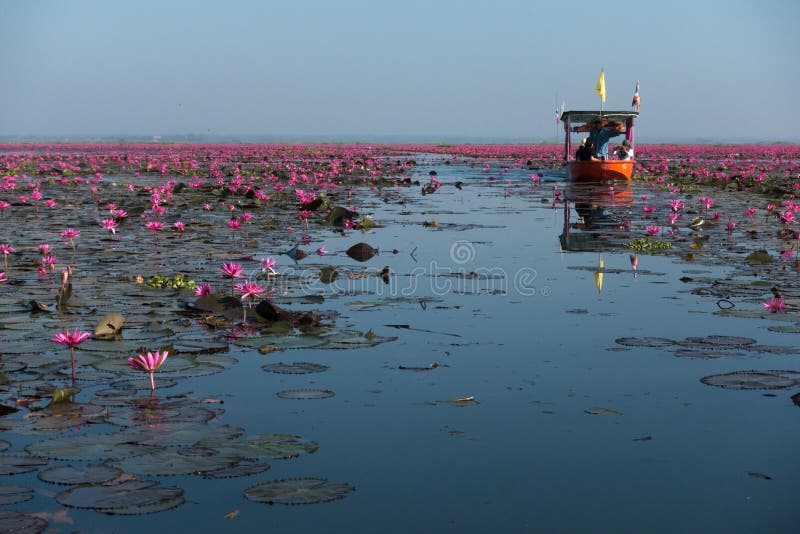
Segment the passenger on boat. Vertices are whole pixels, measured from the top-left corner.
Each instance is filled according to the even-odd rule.
[[[585,138],[582,142],[581,146],[576,153],[576,160],[581,161],[588,161],[597,159],[593,157],[594,149],[594,145],[593,141],[589,138]]]
[[[625,139],[622,144],[615,149],[614,153],[619,160],[629,160],[633,159],[633,149],[629,141]]]
[[[608,155],[608,145],[611,138],[621,135],[625,132],[623,125],[619,122],[613,121],[606,122],[601,120],[595,120],[590,131],[590,138],[594,143],[594,157],[603,160],[607,159]]]

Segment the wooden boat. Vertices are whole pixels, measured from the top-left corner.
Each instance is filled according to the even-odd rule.
[[[565,127],[564,160],[566,164],[567,176],[569,180],[630,180],[636,160],[621,160],[613,159],[610,153],[608,159],[599,161],[577,161],[572,148],[571,134],[577,132],[587,132],[593,122],[600,120],[607,122],[617,122],[625,125],[624,137],[634,148],[634,119],[638,117],[639,113],[635,111],[565,111],[559,116]]]

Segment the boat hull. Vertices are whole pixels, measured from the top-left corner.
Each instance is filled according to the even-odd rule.
[[[567,177],[571,180],[630,180],[633,171],[635,160],[606,160],[604,161],[573,161],[567,162]]]

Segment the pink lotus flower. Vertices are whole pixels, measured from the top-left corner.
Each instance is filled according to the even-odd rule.
[[[77,347],[91,336],[91,332],[80,332],[78,328],[75,328],[74,332],[70,332],[67,330],[57,333],[51,341],[68,346],[70,348],[72,371],[72,378],[74,382],[76,378],[76,369],[74,349]]]
[[[676,212],[685,207],[685,206],[684,202],[676,199],[672,199],[674,200],[670,200],[669,204],[671,209]]]
[[[241,227],[241,223],[239,220],[235,219],[230,219],[232,220],[227,221],[227,226],[233,230],[239,229]]]
[[[149,374],[151,391],[155,391],[154,377],[154,373],[166,360],[168,355],[168,351],[161,352],[157,351],[154,353],[148,352],[144,355],[140,354],[135,357],[128,358],[128,365],[134,369],[150,373]]]
[[[788,209],[780,215],[780,217],[784,224],[790,223],[790,222],[794,221],[795,217],[794,212]]]
[[[649,235],[655,235],[659,233],[660,231],[660,227],[656,226],[648,226],[647,225],[646,230]]]
[[[277,272],[274,268],[276,264],[275,260],[269,257],[260,259],[262,267],[262,272],[273,274],[277,274]]]
[[[675,225],[679,217],[679,213],[673,212],[668,214],[668,218],[670,222],[671,225]]]
[[[643,206],[643,211],[646,213],[651,213],[655,211],[656,207],[653,205],[647,205]]]
[[[15,249],[11,246],[7,244],[0,244],[0,253],[3,254],[4,264],[5,269],[8,269],[7,261],[8,257],[11,253],[15,252]]]
[[[230,264],[223,263],[221,269],[220,269],[224,277],[231,278],[240,278],[244,276],[242,276],[243,268],[241,264],[233,263],[228,263]]]
[[[102,227],[107,230],[112,234],[115,234],[116,232],[117,223],[115,219],[103,219],[101,223]]]
[[[774,313],[781,312],[785,312],[786,306],[785,299],[781,298],[773,298],[763,303],[763,307],[768,310]]]
[[[173,226],[177,231],[182,233],[185,229],[185,225],[184,223],[180,221],[176,221],[173,225]]]
[[[43,244],[45,243],[38,245],[38,248],[42,255],[45,256],[49,255],[51,252],[51,248],[49,244]]]
[[[323,256],[327,254],[327,251],[324,246],[322,246],[318,248],[316,252],[318,255]]]
[[[209,283],[203,283],[198,286],[195,291],[195,296],[201,297],[204,296],[209,295],[212,293],[212,289]]]
[[[0,272],[0,283],[4,283],[8,281],[7,277],[6,272]]]
[[[706,210],[710,209],[714,203],[714,199],[705,197],[700,197],[699,200],[704,206]]]
[[[349,219],[346,219],[344,225],[346,228],[351,229],[356,227],[357,225],[355,222]]]
[[[752,217],[757,214],[758,211],[757,208],[749,207],[744,213],[745,216]]]
[[[242,293],[241,300],[251,300],[265,293],[266,289],[254,282],[246,281],[245,280],[244,284],[237,284],[235,288],[238,291]]]
[[[76,247],[75,244],[74,239],[80,235],[80,231],[70,228],[66,230],[61,232],[60,235],[65,238],[68,239],[68,243],[72,246],[74,252]]]
[[[726,226],[728,231],[731,232],[735,229],[736,225],[736,223],[732,221],[728,221],[727,225]]]

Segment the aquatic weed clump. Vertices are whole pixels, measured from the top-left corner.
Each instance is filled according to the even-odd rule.
[[[196,290],[198,286],[195,280],[189,279],[187,275],[181,273],[177,273],[170,276],[157,274],[148,279],[147,284],[149,287],[158,288],[183,289]]]
[[[638,238],[631,242],[626,244],[627,247],[639,252],[649,252],[668,249],[672,247],[672,243],[659,240],[653,240],[646,238]]]

